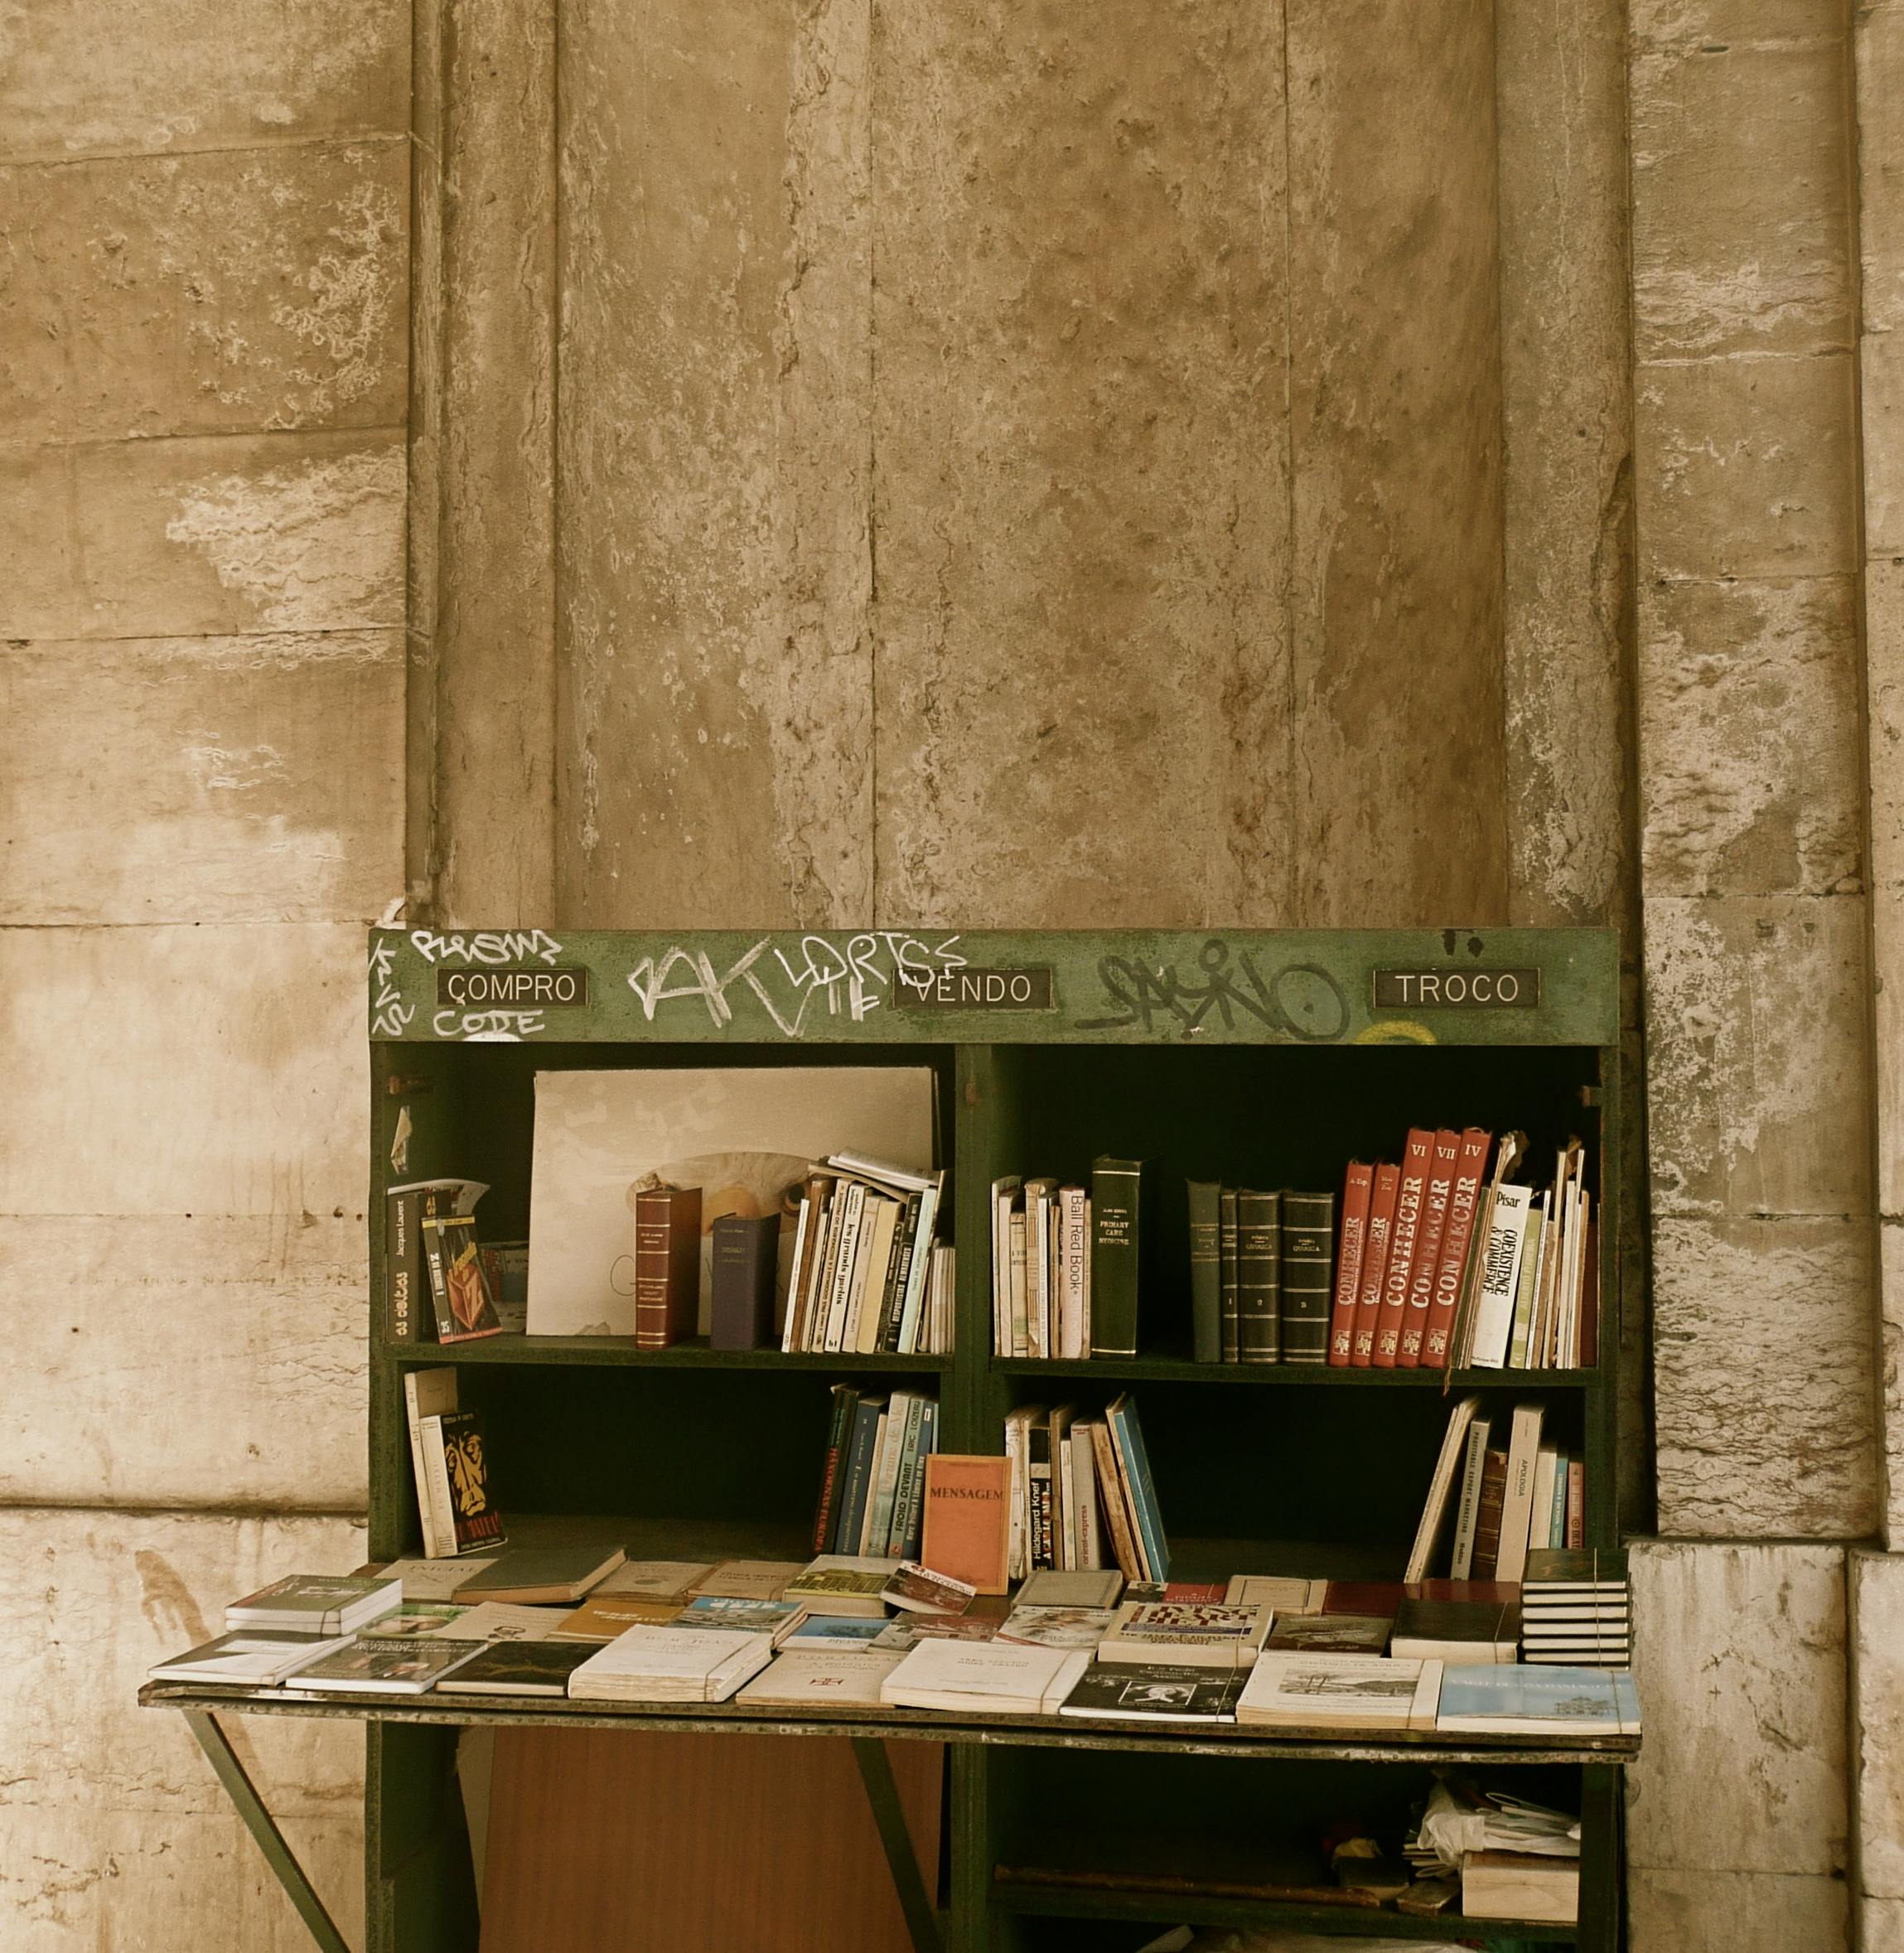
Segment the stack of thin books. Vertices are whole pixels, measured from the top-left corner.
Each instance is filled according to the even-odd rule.
[[[588,1657],[569,1675],[568,1692],[570,1699],[654,1702],[722,1702],[768,1664],[775,1651],[771,1633],[714,1628],[701,1630],[637,1624]]]
[[[353,1634],[366,1624],[396,1611],[403,1599],[403,1580],[385,1576],[336,1576],[292,1575],[227,1606],[224,1619],[228,1632],[254,1628],[333,1637]]]
[[[1534,1549],[1529,1552],[1522,1587],[1522,1657],[1527,1664],[1626,1670],[1631,1660],[1630,1603],[1626,1555],[1623,1549]]]

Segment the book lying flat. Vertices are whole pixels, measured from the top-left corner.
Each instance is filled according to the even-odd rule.
[[[624,1563],[624,1549],[620,1548],[517,1548],[508,1550],[457,1588],[452,1598],[472,1603],[492,1601],[525,1604],[575,1603]]]
[[[593,1651],[586,1644],[542,1640],[491,1644],[478,1657],[453,1672],[437,1685],[444,1694],[566,1696],[569,1675]]]
[[[1512,1663],[1516,1658],[1520,1630],[1520,1609],[1512,1603],[1500,1605],[1421,1600],[1404,1598],[1395,1617],[1390,1652],[1400,1658],[1441,1660],[1446,1663]]]
[[[442,1559],[404,1559],[391,1563],[383,1569],[379,1578],[400,1579],[404,1602],[446,1602],[452,1598],[457,1587],[494,1564],[495,1554]]]
[[[571,1675],[568,1692],[571,1699],[716,1702],[726,1699],[772,1658],[772,1641],[769,1634],[718,1629],[685,1630],[672,1626],[637,1626],[591,1654]]]
[[[1095,1653],[1116,1619],[1113,1608],[1022,1605],[1015,1608],[998,1628],[998,1638],[1008,1642],[1074,1650],[1083,1649]]]
[[[1394,1730],[1434,1728],[1442,1675],[1441,1663],[1380,1659],[1264,1654],[1258,1658],[1235,1711],[1239,1723],[1294,1729]]]
[[[1230,1605],[1257,1605],[1269,1607],[1279,1617],[1289,1614],[1313,1614],[1322,1612],[1327,1602],[1330,1582],[1298,1578],[1256,1574],[1238,1574],[1230,1578],[1220,1598]]]
[[[411,1638],[451,1634],[458,1621],[477,1610],[447,1601],[406,1601],[395,1611],[360,1629],[360,1636],[365,1638]]]
[[[1167,1601],[1124,1603],[1099,1648],[1099,1661],[1172,1664],[1225,1669],[1246,1668],[1254,1661],[1272,1626],[1272,1610],[1257,1606]]]
[[[299,1690],[420,1695],[484,1652],[487,1644],[432,1638],[413,1640],[356,1640],[298,1675]]]
[[[540,1641],[553,1636],[567,1617],[563,1607],[489,1602],[465,1608],[453,1623],[437,1632],[441,1637],[486,1642]]]
[[[344,1635],[396,1609],[404,1598],[401,1581],[384,1575],[365,1576],[292,1575],[226,1607],[225,1617],[226,1628],[265,1627],[302,1633]]]
[[[684,1603],[702,1582],[716,1572],[716,1564],[667,1560],[627,1560],[590,1591],[592,1595],[619,1595]]]
[[[788,1583],[805,1570],[805,1562],[730,1559],[719,1564],[693,1583],[693,1593],[742,1599],[775,1600],[782,1598]]]
[[[901,1562],[893,1569],[880,1592],[880,1598],[887,1604],[904,1611],[945,1617],[962,1616],[970,1607],[979,1591],[974,1584],[913,1562]]]
[[[1207,1670],[1177,1665],[1098,1662],[1086,1669],[1061,1706],[1060,1714],[1115,1720],[1232,1723],[1247,1677],[1244,1670]]]
[[[1630,1674],[1592,1666],[1488,1665],[1450,1666],[1445,1671],[1439,1711],[1434,1727],[1444,1732],[1476,1734],[1637,1735],[1641,1726],[1640,1704]]]
[[[882,1685],[882,1700],[892,1705],[945,1710],[954,1714],[1054,1714],[1090,1665],[1087,1653],[990,1641],[969,1643],[935,1639],[921,1641],[906,1654]]]
[[[1003,1623],[1002,1618],[986,1616],[944,1617],[906,1614],[882,1623],[880,1633],[867,1645],[885,1651],[905,1652],[925,1640],[948,1640],[970,1642],[988,1642],[998,1637]]]
[[[883,1617],[886,1608],[881,1593],[894,1570],[894,1562],[883,1557],[829,1554],[818,1556],[785,1583],[783,1598],[800,1602],[811,1613],[834,1616]]]
[[[866,1649],[886,1633],[892,1624],[880,1618],[813,1616],[809,1614],[804,1617],[781,1645],[787,1653],[830,1646],[843,1652],[853,1648]]]
[[[1114,1569],[1034,1569],[1014,1596],[1017,1607],[1109,1610],[1116,1607],[1124,1586],[1122,1573]]]
[[[674,1627],[700,1632],[713,1630],[769,1634],[776,1646],[800,1627],[808,1617],[805,1608],[795,1600],[761,1601],[701,1594],[674,1616],[671,1624]]]
[[[856,1647],[795,1642],[741,1690],[738,1699],[742,1704],[795,1707],[838,1704],[875,1708],[882,1704],[881,1685],[902,1658],[900,1655]]]
[[[650,1599],[640,1594],[606,1594],[597,1589],[576,1610],[559,1616],[558,1625],[552,1630],[552,1639],[601,1642],[611,1641],[633,1626],[668,1624],[678,1617],[682,1609],[679,1603]]]
[[[273,1687],[328,1655],[350,1646],[352,1636],[316,1636],[263,1630],[248,1629],[232,1632],[152,1667],[147,1673],[150,1680],[219,1686]]]
[[[1265,1645],[1266,1651],[1337,1656],[1376,1657],[1389,1651],[1391,1623],[1387,1616],[1341,1614],[1287,1614],[1278,1612]]]
[[[1462,1914],[1474,1918],[1522,1919],[1565,1924],[1577,1923],[1578,1916],[1579,1859],[1513,1852],[1486,1850],[1463,1854],[1461,1879]]]

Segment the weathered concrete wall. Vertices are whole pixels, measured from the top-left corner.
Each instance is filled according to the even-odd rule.
[[[12,1093],[0,1156],[0,1287],[13,1368],[0,1416],[0,1659],[17,1680],[0,1713],[0,1941],[10,1953],[201,1946],[212,1917],[226,1946],[291,1950],[303,1933],[181,1724],[131,1706],[150,1662],[215,1630],[225,1600],[286,1570],[351,1564],[363,1493],[362,931],[402,887],[405,687],[404,555],[408,14],[389,0],[237,11],[196,0],[88,0],[10,15],[0,46],[0,704],[9,732],[0,879],[0,1057]],[[360,1917],[360,1741],[348,1733],[259,1729],[239,1738],[347,1931]]]
[[[1491,9],[1484,4],[1238,7],[952,8],[860,0],[746,14],[587,0],[563,15],[558,443],[558,913],[579,924],[983,916],[992,922],[1482,920],[1505,913],[1497,240]]]
[[[1871,1071],[1863,832],[1848,20],[1836,0],[1644,0],[1634,7],[1631,61],[1641,617],[1638,701],[1654,1248],[1659,1521],[1668,1533],[1849,1538],[1868,1532],[1876,1515],[1871,1439]]]

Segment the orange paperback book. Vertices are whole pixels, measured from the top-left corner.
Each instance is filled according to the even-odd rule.
[[[926,1459],[925,1505],[921,1562],[933,1570],[969,1583],[980,1594],[1003,1594],[1008,1588],[1008,1572],[1010,1462],[1003,1457],[934,1453]]]

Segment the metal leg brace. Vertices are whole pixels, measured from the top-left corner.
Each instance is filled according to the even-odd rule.
[[[919,1864],[884,1741],[873,1738],[853,1738],[852,1746],[905,1919],[914,1953],[944,1953],[944,1944],[939,1921]]]
[[[181,1713],[207,1756],[227,1794],[322,1953],[350,1953],[348,1945],[317,1896],[214,1716],[206,1711],[186,1708]]]

